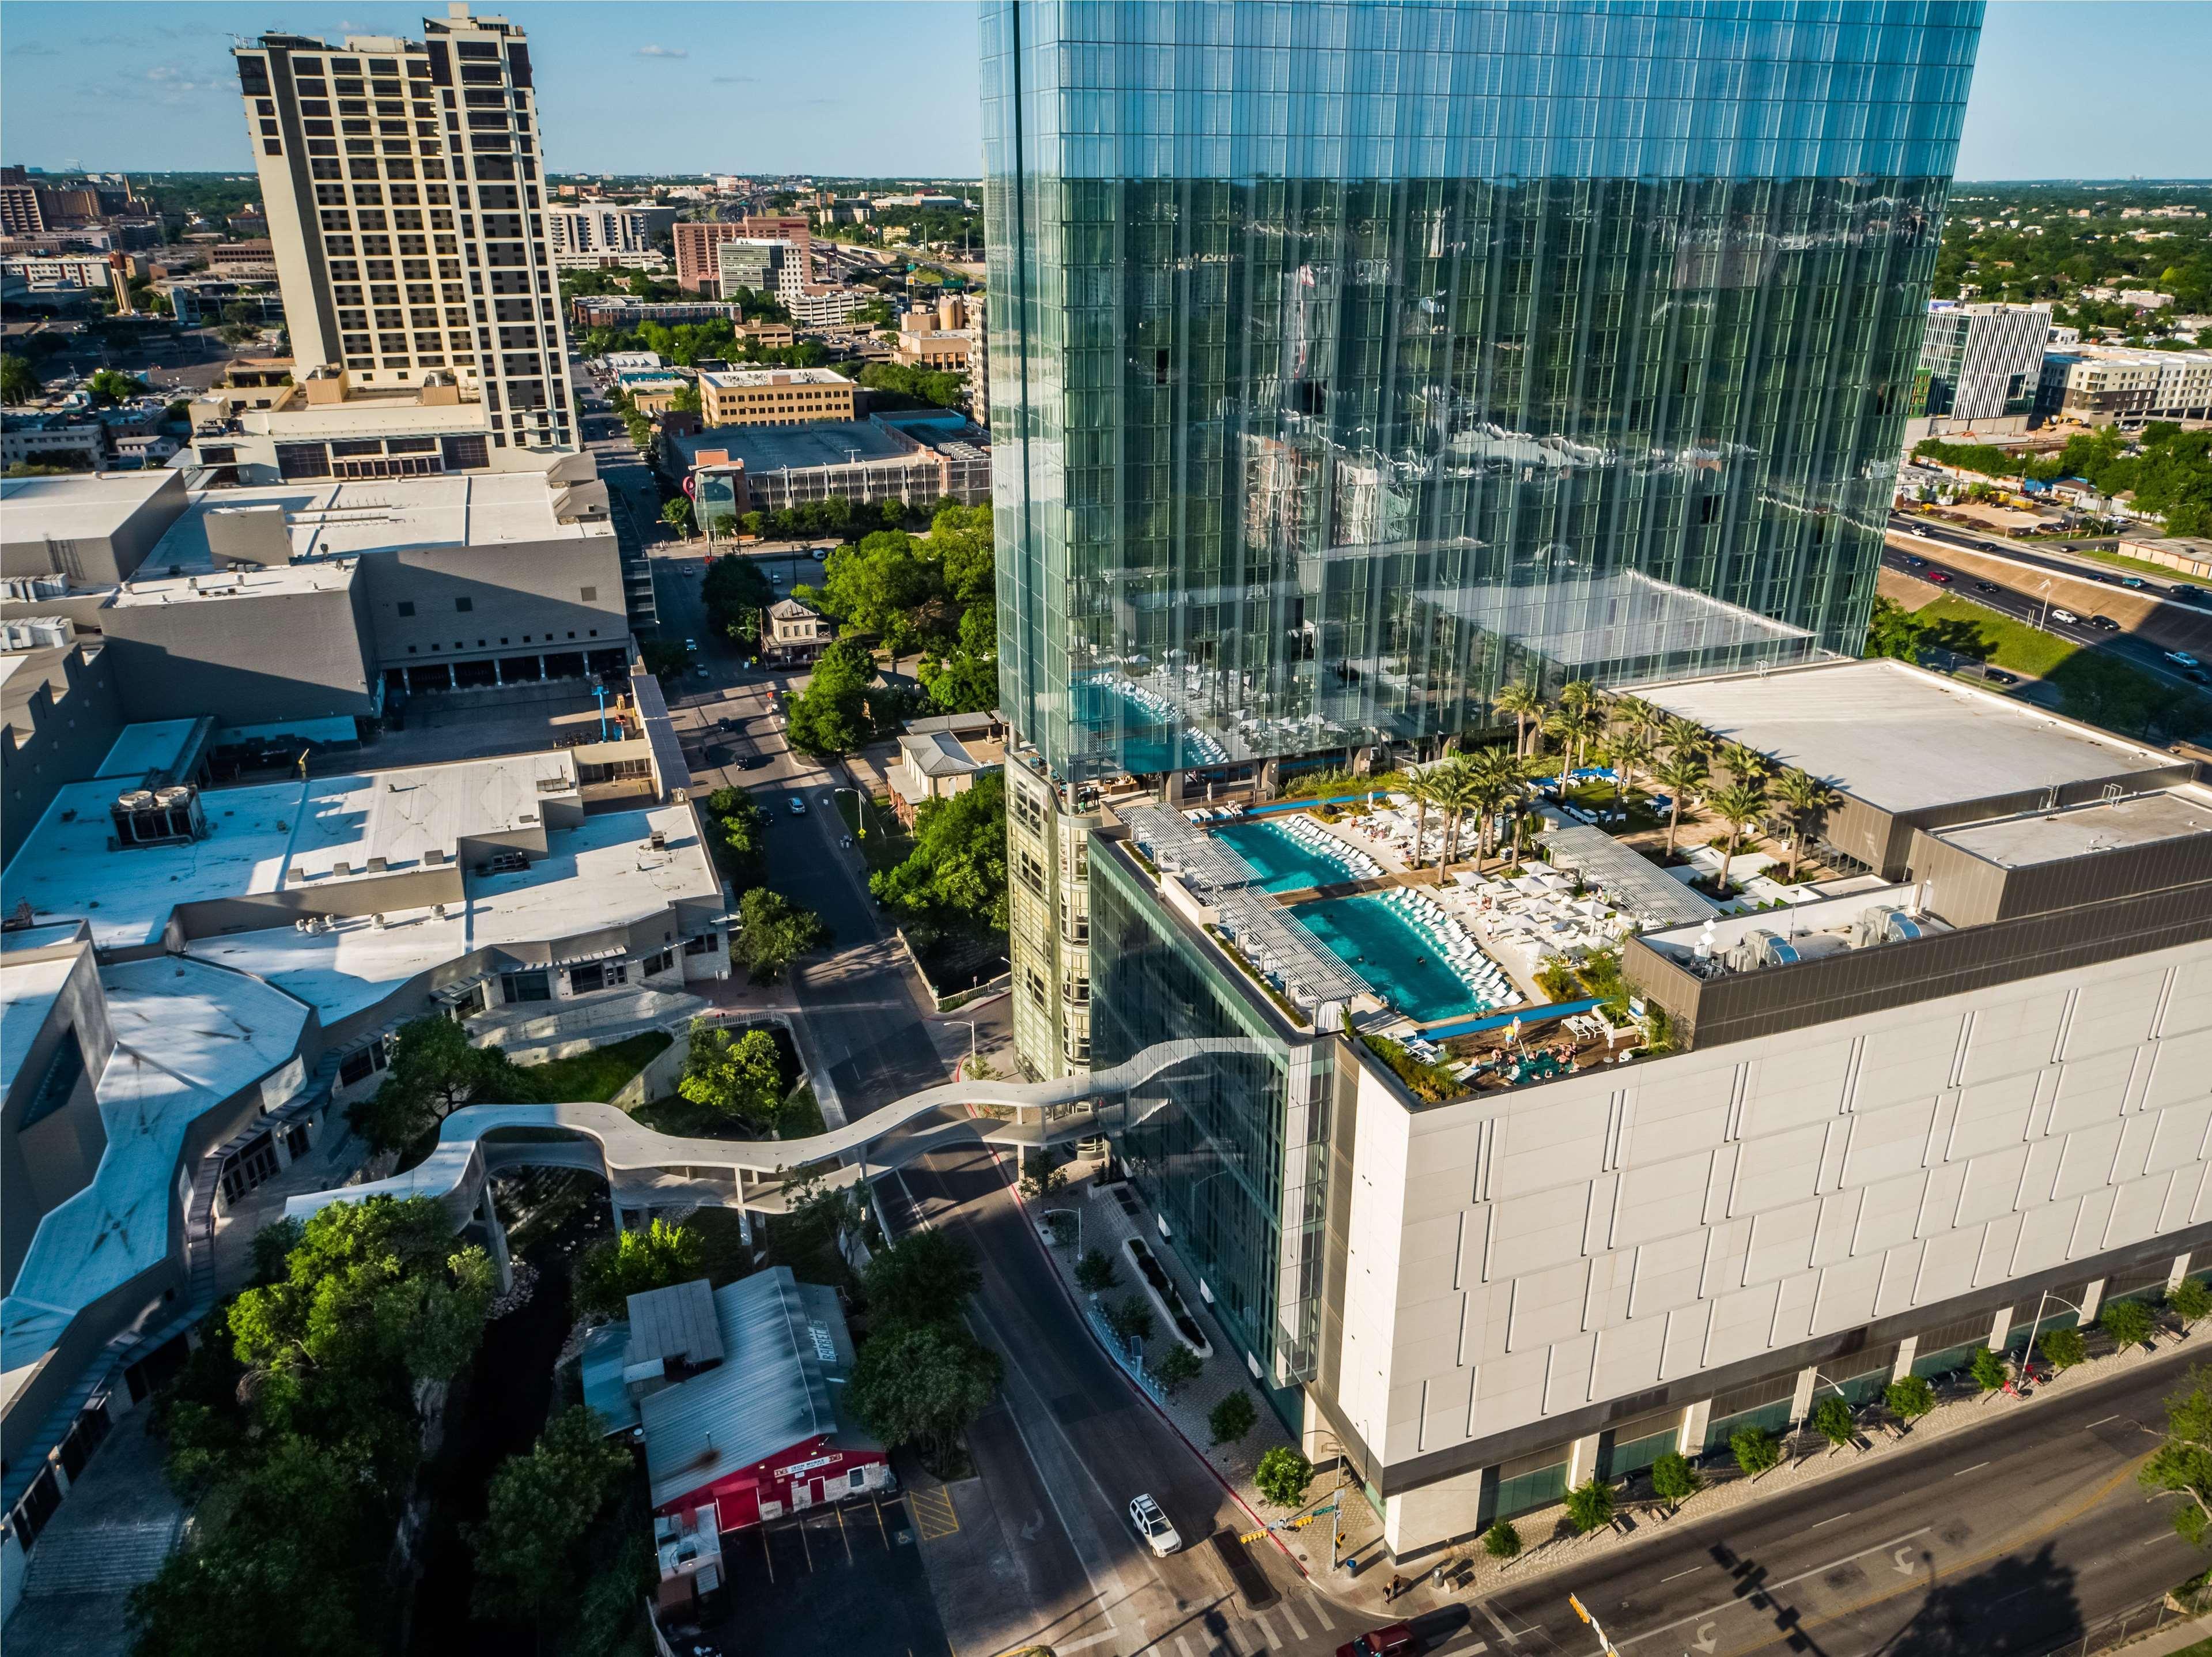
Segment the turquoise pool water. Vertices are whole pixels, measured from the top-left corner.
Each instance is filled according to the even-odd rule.
[[[1241,820],[1211,831],[1262,876],[1260,884],[1268,892],[1278,892],[1341,883],[1354,878],[1348,862],[1340,862],[1305,845],[1279,827],[1266,820]]]
[[[1376,897],[1359,896],[1300,905],[1288,911],[1330,951],[1355,969],[1399,1011],[1421,1024],[1484,1010],[1483,1003],[1444,962],[1436,944]]]

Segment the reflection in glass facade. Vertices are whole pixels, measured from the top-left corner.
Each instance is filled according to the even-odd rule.
[[[1057,779],[1181,770],[1481,726],[1499,683],[1533,672],[1620,680],[1784,661],[1861,643],[1979,25],[1979,0],[1512,0],[987,1],[981,29],[1003,709]]]
[[[1291,1030],[1260,1006],[1264,990],[1236,980],[1237,969],[1164,908],[1121,846],[1094,838],[1091,867],[1093,1065],[1106,1069],[1162,1040],[1223,1037],[1261,1040],[1270,1052],[1196,1059],[1154,1078],[1126,1099],[1106,1105],[1103,1122],[1149,1203],[1173,1227],[1175,1247],[1206,1282],[1218,1317],[1275,1387],[1310,1377],[1316,1343],[1329,1069],[1334,1042]]]

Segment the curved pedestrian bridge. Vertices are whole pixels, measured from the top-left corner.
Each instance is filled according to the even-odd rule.
[[[453,1213],[457,1228],[477,1209],[490,1175],[520,1167],[573,1167],[602,1174],[617,1209],[713,1204],[758,1213],[786,1213],[797,1192],[859,1184],[945,1144],[978,1142],[1034,1148],[1100,1131],[1102,1108],[1130,1103],[1133,1091],[1181,1065],[1221,1057],[1267,1054],[1267,1045],[1246,1039],[1210,1039],[1159,1043],[1110,1069],[1037,1083],[961,1079],[914,1093],[841,1128],[797,1140],[742,1141],[675,1136],[654,1131],[611,1105],[593,1102],[471,1106],[445,1118],[435,1149],[419,1165],[384,1179],[294,1197],[287,1203],[287,1216],[303,1219],[331,1203],[382,1196],[437,1198]],[[1012,1117],[967,1115],[969,1106],[1012,1111]]]

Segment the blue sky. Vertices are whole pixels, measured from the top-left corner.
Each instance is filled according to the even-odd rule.
[[[974,10],[962,0],[763,4],[735,0],[688,4],[482,3],[529,30],[538,77],[549,165],[558,170],[796,172],[893,176],[969,176],[980,172]],[[308,34],[414,33],[436,3],[143,3],[8,0],[0,11],[0,158],[35,166],[225,170],[251,166],[228,52],[231,36],[279,28]],[[2190,0],[1992,0],[1957,172],[1962,179],[2212,175],[2212,100],[2203,92],[2206,64],[2212,62],[2212,3]]]

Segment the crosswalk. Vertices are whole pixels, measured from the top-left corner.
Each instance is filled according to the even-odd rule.
[[[1271,1654],[1309,1654],[1329,1649],[1340,1624],[1342,1611],[1334,1613],[1318,1596],[1308,1595],[1284,1600],[1266,1610],[1249,1612],[1243,1618],[1209,1629],[1188,1623],[1137,1646],[1131,1657],[1271,1657]],[[1478,1657],[1496,1648],[1492,1642],[1464,1629],[1445,1641],[1430,1657]],[[1063,1654],[1103,1643],[1113,1636],[1098,1634],[1075,1645],[1054,1642],[1054,1651]]]

